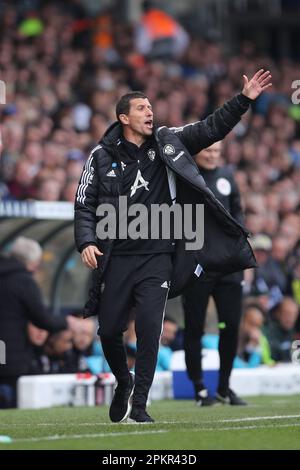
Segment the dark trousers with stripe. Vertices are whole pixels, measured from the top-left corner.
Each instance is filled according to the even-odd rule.
[[[183,300],[185,323],[184,344],[186,365],[189,378],[195,383],[201,383],[203,379],[201,359],[201,338],[204,332],[205,319],[209,298],[211,295],[215,302],[217,310],[219,322],[224,323],[224,327],[220,331],[219,347],[220,365],[218,391],[221,395],[226,395],[229,385],[229,380],[233,365],[233,361],[237,351],[239,324],[240,324],[242,305],[242,285],[238,282],[221,281],[202,282],[196,283],[190,286],[185,292]]]
[[[134,306],[135,312],[135,325],[137,340],[137,348],[135,368],[135,385],[133,397],[133,406],[146,407],[149,390],[153,381],[156,366],[159,343],[172,268],[172,258],[170,253],[165,254],[121,255],[112,256],[104,276],[99,315],[99,328],[98,333],[100,337],[105,357],[118,383],[127,383],[129,374],[123,340],[123,333],[127,328],[130,312]]]

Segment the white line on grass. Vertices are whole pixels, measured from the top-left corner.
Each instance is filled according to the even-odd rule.
[[[292,423],[290,424],[278,424],[274,426],[275,425],[263,425],[243,426],[236,426],[220,428],[202,428],[195,430],[192,429],[188,430],[189,432],[210,431],[219,432],[237,430],[261,429],[272,428],[273,430],[278,428],[291,427],[299,427],[300,423]]]
[[[131,435],[144,435],[151,434],[164,433],[169,432],[166,430],[157,430],[153,431],[138,431],[122,433],[121,432],[111,433],[104,433],[84,434],[80,434],[66,435],[68,434],[60,435],[55,435],[40,437],[24,438],[14,439],[13,437],[13,442],[31,442],[48,441],[52,441],[68,439],[76,439],[108,437],[115,437]]]
[[[78,434],[70,435],[65,434],[63,435],[54,435],[41,437],[23,438],[13,439],[13,443],[28,442],[53,441],[75,439],[95,438],[112,437],[117,437],[131,435],[145,435],[161,433],[166,433],[171,432],[168,430],[157,430],[153,431],[138,431],[122,433],[121,432],[111,433]],[[275,427],[272,425],[262,425],[242,426],[238,426],[215,428],[202,428],[181,430],[184,432],[208,432],[206,431],[214,432],[218,432],[238,430],[247,430],[262,429],[271,428],[273,429],[291,427],[299,427],[300,423],[293,423],[289,424],[279,424]]]
[[[250,417],[244,418],[224,419],[216,421],[218,422],[225,422],[223,423],[230,422],[242,422],[253,421],[266,420],[270,420],[287,419],[300,418],[300,415],[278,415],[276,416],[266,416]]]
[[[46,427],[53,426],[53,427],[60,426],[111,426],[115,426],[119,424],[123,425],[126,424],[131,424],[126,422],[112,423],[99,422],[91,423],[92,422],[84,423],[78,423],[76,422],[70,423],[54,422],[52,423],[18,423],[4,424],[0,424],[0,428],[6,427],[19,426],[31,426],[29,427],[36,426]]]
[[[123,425],[131,425],[132,423],[123,422],[121,423],[109,423],[101,422],[89,423],[91,422],[83,423],[68,423],[54,422],[52,423],[21,423],[1,424],[0,428],[8,427],[27,426],[39,426],[43,427],[60,426],[66,426],[70,427],[75,426],[82,426],[86,427],[91,426],[103,426],[107,427],[112,426],[114,427],[119,424]],[[275,416],[261,416],[241,418],[225,419],[214,421],[217,423],[244,422],[266,420],[270,420],[291,419],[300,418],[300,415],[279,415]],[[188,421],[184,422],[174,421],[157,421],[153,424],[157,424],[161,425],[165,424],[172,425],[178,425],[179,423],[182,425],[188,425],[193,423]],[[202,421],[202,423],[211,423],[211,421]]]

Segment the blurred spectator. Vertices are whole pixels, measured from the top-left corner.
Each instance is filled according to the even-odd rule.
[[[175,341],[176,335],[178,328],[177,322],[170,317],[165,316],[163,323],[162,334],[161,333],[160,344],[156,368],[156,371],[169,370],[173,351],[171,348],[172,343]],[[127,361],[130,368],[134,368],[135,360],[136,345],[135,322],[133,318],[129,322],[128,327],[124,335],[125,347],[127,354]]]
[[[52,373],[56,374],[61,373],[74,373],[78,372],[77,362],[72,354],[72,349],[73,345],[72,340],[72,333],[69,331],[63,331],[57,333],[51,334],[48,338],[46,343],[44,349],[45,354],[48,360],[48,364],[46,366],[44,371],[47,373]]]
[[[27,331],[28,337],[31,343],[36,346],[41,346],[45,343],[47,339],[49,334],[47,330],[40,328],[36,327],[33,323],[29,322],[27,326]]]
[[[36,171],[33,166],[30,162],[24,159],[19,161],[16,166],[16,169],[14,177],[8,185],[9,192],[13,198],[18,199],[22,199],[35,198],[36,194],[34,182],[34,179],[36,175]]]
[[[292,295],[298,306],[300,309],[300,242],[298,242],[295,247],[289,255],[286,261],[287,266],[289,274],[289,294]]]
[[[156,371],[170,370],[171,360],[173,352],[171,348],[172,343],[175,341],[177,330],[178,332],[178,326],[175,320],[168,316],[164,317],[162,333],[160,340],[160,347],[159,347],[157,363],[156,367]]]
[[[85,319],[81,320],[82,324],[81,329],[73,333],[73,345],[72,354],[73,366],[76,372],[92,371],[89,365],[89,357],[93,358],[93,345],[94,341],[96,341],[95,337],[96,333],[96,327],[94,322],[90,317]],[[103,370],[100,371],[103,372]]]
[[[56,201],[60,199],[60,195],[62,188],[62,186],[60,182],[53,178],[50,178],[43,180],[40,184],[37,191],[37,199],[43,200],[46,201]]]
[[[16,386],[18,377],[29,373],[33,355],[33,345],[28,341],[27,332],[27,326],[29,321],[38,327],[53,333],[69,328],[76,329],[77,324],[75,319],[59,317],[48,314],[43,303],[41,293],[32,275],[39,267],[42,257],[42,249],[36,241],[23,237],[19,237],[12,244],[9,251],[9,257],[0,256],[0,324],[1,340],[6,344],[6,364],[0,366],[0,387],[4,386],[7,393],[5,397],[1,396],[0,407],[16,407]]]
[[[171,59],[181,55],[187,47],[189,42],[189,38],[187,34],[177,21],[159,8],[155,6],[154,2],[150,0],[145,0],[143,3],[143,7],[144,13],[141,18],[140,22],[137,26],[135,42],[138,52],[153,59],[164,59],[168,58]]]
[[[268,302],[266,306],[269,309],[273,308],[282,298],[287,289],[287,276],[282,267],[280,262],[279,241],[276,242],[274,252],[277,259],[272,258],[272,241],[270,237],[265,234],[258,234],[249,240],[254,251],[258,264],[258,268],[254,270],[250,293],[257,295],[264,295],[268,296]]]
[[[238,352],[234,362],[234,367],[239,368],[256,367],[262,364],[271,365],[275,364],[275,361],[271,357],[270,346],[267,339],[262,333],[262,329],[264,322],[264,312],[258,304],[252,303],[254,304],[249,304],[245,307],[240,326]]]
[[[75,201],[75,197],[78,185],[78,181],[70,180],[72,181],[68,181],[63,189],[62,194],[62,198],[65,202],[66,201],[74,203]]]
[[[128,368],[129,370],[134,372],[136,357],[136,347],[131,346],[127,344],[125,347],[127,359]]]
[[[132,310],[130,317],[131,315],[131,317],[127,326],[127,329],[124,334],[124,341],[127,359],[128,368],[133,371],[134,371],[136,355],[136,343],[137,339],[136,336],[135,329],[134,310]]]
[[[27,332],[28,338],[30,342],[33,346],[33,355],[30,367],[29,373],[33,375],[38,374],[42,374],[47,371],[48,358],[45,355],[43,347],[49,335],[48,331],[37,327],[32,323],[30,321],[27,326]]]
[[[93,320],[89,318],[85,318],[87,319],[82,320],[82,325],[81,329],[73,333],[73,344],[75,348],[76,349],[84,353],[89,349],[95,337],[96,332],[95,329],[95,325]]]
[[[178,331],[178,327],[177,323],[174,319],[169,316],[165,315],[163,323],[163,328],[161,337],[160,342],[162,346],[166,346],[171,347],[176,337],[177,331]]]
[[[94,374],[99,374],[103,372],[111,372],[110,368],[104,356],[104,355],[99,337],[93,341],[93,342],[91,346],[91,353],[85,359],[89,370]]]
[[[277,362],[291,362],[291,348],[292,342],[295,338],[295,327],[299,312],[296,302],[291,297],[285,297],[276,308],[272,317],[263,330],[270,344],[272,359]]]

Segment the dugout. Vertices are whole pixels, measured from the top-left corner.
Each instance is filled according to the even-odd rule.
[[[34,201],[30,202],[18,201],[0,202],[0,252],[5,253],[13,240],[20,235],[37,240],[43,248],[43,261],[37,280],[42,290],[47,307],[55,314],[80,310],[85,302],[90,276],[90,272],[82,266],[81,259],[75,248],[73,232],[73,204],[66,202],[46,202]]]
[[[37,280],[42,290],[46,306],[55,314],[80,312],[87,299],[88,291],[91,280],[91,271],[84,267],[75,246],[73,230],[73,221],[74,215],[73,204],[68,202],[20,201],[0,201],[0,252],[4,254],[14,239],[19,236],[31,238],[39,242],[43,250],[43,260],[41,268],[38,272]],[[168,302],[166,313],[176,319],[181,326],[183,316],[180,299],[176,298]]]

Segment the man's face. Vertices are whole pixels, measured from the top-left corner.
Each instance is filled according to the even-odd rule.
[[[130,129],[135,133],[145,137],[151,136],[153,132],[153,116],[152,107],[148,99],[139,98],[135,98],[130,101],[130,107],[128,115],[122,114],[120,116],[122,123]]]
[[[165,346],[167,346],[173,342],[176,336],[177,330],[178,328],[176,324],[167,320],[165,320],[163,326],[163,330],[161,338],[161,344]]]
[[[216,142],[214,144],[198,153],[196,157],[195,156],[195,161],[198,166],[201,170],[201,168],[208,170],[212,170],[216,168],[219,164],[221,153],[221,142]]]
[[[31,343],[36,346],[42,346],[45,342],[49,334],[48,331],[39,328],[34,325],[30,322],[29,322],[27,326],[27,331],[28,337]]]
[[[288,331],[294,328],[298,315],[298,309],[296,304],[292,301],[287,300],[287,301],[282,302],[282,304],[278,312],[277,313],[277,318],[282,328],[286,331]]]

